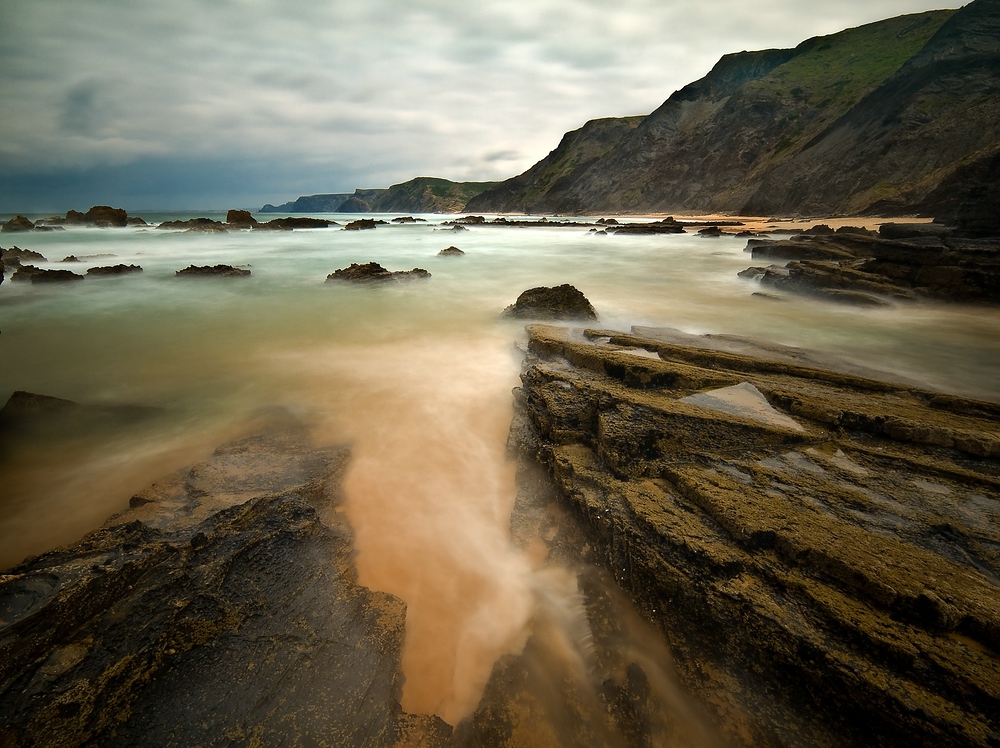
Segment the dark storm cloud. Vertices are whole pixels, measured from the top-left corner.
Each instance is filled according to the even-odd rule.
[[[334,2],[258,0],[201,1],[2,0],[4,21],[0,29],[0,98],[16,103],[0,121],[0,172],[25,176],[64,173],[66,182],[134,165],[267,162],[271,165],[233,185],[234,193],[251,189],[272,203],[301,192],[350,190],[359,183],[383,185],[419,174],[436,174],[455,179],[500,179],[519,172],[552,149],[563,133],[594,117],[648,113],[675,90],[705,74],[723,53],[796,44],[808,37],[935,5],[927,0],[834,0],[803,10],[795,0],[766,0],[749,4],[742,0],[619,0],[512,0],[472,3],[461,0]],[[281,189],[268,175],[297,172],[302,175],[300,189]]]

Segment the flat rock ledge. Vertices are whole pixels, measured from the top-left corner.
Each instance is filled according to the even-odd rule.
[[[351,529],[339,511],[340,479],[348,457],[347,449],[320,450],[311,444],[300,425],[279,419],[258,434],[224,445],[206,460],[170,476],[132,498],[131,508],[73,546],[37,556],[0,575],[0,744],[7,746],[257,745],[336,746],[450,745],[451,728],[437,718],[403,713],[399,704],[405,608],[400,600],[357,584]]]
[[[641,334],[532,325],[509,443],[523,477],[539,471],[556,504],[582,527],[583,538],[565,541],[561,553],[606,569],[669,643],[682,679],[711,713],[730,744],[752,746],[1000,746],[1000,406],[803,363],[791,350],[764,347],[764,356],[712,348],[703,339],[644,328]],[[522,480],[519,506],[532,492]]]

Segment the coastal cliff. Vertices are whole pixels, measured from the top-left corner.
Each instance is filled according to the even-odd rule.
[[[566,136],[559,148],[527,172],[471,199],[466,209],[472,213],[520,209],[535,213],[576,213],[678,211],[721,211],[751,215],[788,214],[834,215],[926,213],[953,213],[978,186],[973,177],[1000,153],[1000,4],[995,0],[976,0],[958,11],[936,11],[899,17],[805,41],[794,49],[736,53],[723,57],[707,76],[679,90],[634,128],[630,117],[615,128],[606,120],[599,131],[591,124]],[[567,142],[595,154],[552,180],[545,177]]]
[[[417,177],[406,182],[393,185],[386,189],[357,189],[354,193],[313,195],[300,197],[294,201],[277,206],[268,204],[261,208],[261,213],[280,212],[289,213],[304,212],[385,213],[389,212],[412,213],[457,213],[462,211],[469,200],[483,191],[494,186],[496,182],[458,182],[432,177]]]

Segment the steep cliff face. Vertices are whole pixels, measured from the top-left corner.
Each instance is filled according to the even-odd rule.
[[[560,176],[557,182],[540,178],[556,151],[529,171],[481,195],[468,208],[481,211],[510,209],[517,205],[533,212],[727,211],[748,214],[786,213],[817,214],[901,213],[916,210],[954,211],[967,196],[961,187],[944,193],[935,190],[959,171],[990,160],[1000,149],[1000,1],[976,0],[959,11],[935,11],[896,18],[805,41],[794,49],[727,54],[706,77],[680,90],[603,153]]]
[[[496,182],[456,182],[436,177],[417,177],[406,182],[394,185],[386,189],[357,189],[354,193],[309,195],[279,206],[265,205],[260,212],[339,212],[356,213],[379,212],[440,213],[454,213],[461,212],[469,200],[485,190],[494,186]]]

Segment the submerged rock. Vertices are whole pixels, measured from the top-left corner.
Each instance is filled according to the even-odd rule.
[[[346,268],[338,269],[326,277],[326,282],[348,282],[361,283],[395,281],[432,277],[429,272],[420,268],[415,268],[409,271],[390,271],[374,261],[364,264],[353,263]]]
[[[596,320],[597,316],[595,310],[585,295],[569,283],[554,287],[538,287],[527,290],[520,294],[515,303],[504,310],[502,316],[525,319],[560,320]]]
[[[238,268],[229,265],[219,264],[212,266],[196,266],[192,265],[175,272],[175,277],[249,277],[251,273],[250,269]]]
[[[454,246],[450,246],[438,252],[438,256],[464,256],[466,252]]]
[[[359,586],[353,560],[353,534],[338,506],[343,498],[340,482],[348,457],[347,449],[317,450],[298,424],[278,421],[258,434],[226,444],[205,461],[174,474],[133,497],[130,508],[75,545],[32,558],[0,576],[0,717],[5,745],[225,745],[236,744],[342,746],[449,745],[451,729],[435,717],[405,714],[399,705],[405,606],[397,598]]]
[[[18,215],[4,223],[0,228],[0,232],[5,233],[11,233],[32,231],[35,227],[34,223],[22,215]]]
[[[583,340],[561,328],[529,325],[529,345],[509,443],[525,476],[539,468],[558,505],[581,525],[583,537],[550,540],[551,548],[605,568],[668,639],[680,674],[706,705],[731,744],[760,746],[925,745],[977,746],[990,744],[1000,732],[1000,532],[994,520],[1000,508],[1000,406],[815,366],[784,347],[755,348],[735,340],[719,339],[729,350],[708,350],[709,341],[689,336],[587,331]]]
[[[131,264],[127,265],[123,264],[119,264],[112,266],[92,267],[87,270],[87,276],[113,276],[137,273],[143,272],[143,268],[139,265]]]
[[[43,269],[30,265],[22,265],[12,277],[11,281],[29,281],[33,283],[65,282],[70,281],[83,280],[84,276],[65,269]]]
[[[37,261],[43,262],[47,261],[43,255],[35,251],[27,249],[22,249],[16,246],[8,248],[0,248],[0,258],[9,267],[16,267],[26,260],[34,262]]]
[[[377,224],[375,220],[371,219],[357,219],[359,220],[351,221],[344,226],[344,230],[349,230],[353,231],[358,230],[371,230],[377,228]]]

